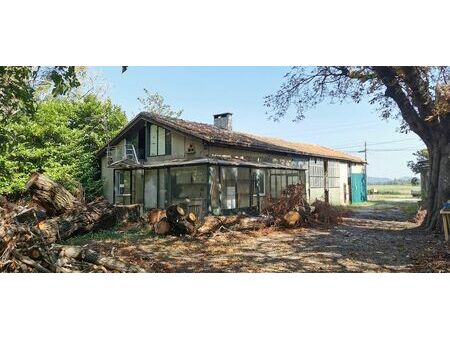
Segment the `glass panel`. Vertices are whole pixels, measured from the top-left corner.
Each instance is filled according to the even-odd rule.
[[[265,171],[262,169],[252,169],[252,175],[253,189],[253,193],[255,196],[259,193],[260,197],[261,196],[265,195]]]
[[[276,175],[272,174],[271,173],[270,179],[271,177],[271,197],[273,198],[277,198],[276,185]]]
[[[188,211],[192,211],[198,215],[204,215],[207,210],[207,191],[208,187],[207,182],[207,167],[204,165],[200,166],[178,167],[171,168],[170,172],[171,178],[171,204],[179,204]]]
[[[157,151],[158,143],[157,145],[158,133],[158,128],[157,126],[152,124],[150,127],[150,156],[156,156],[158,152]]]
[[[210,165],[209,170],[210,198],[210,202],[211,208],[210,212],[215,215],[219,215],[221,213],[220,202],[220,183],[219,170],[218,166],[211,166]]]
[[[115,203],[120,204],[131,204],[131,175],[129,171],[116,170],[115,175],[116,175],[115,182]]]
[[[158,199],[158,207],[160,208],[164,208],[168,206],[170,201],[169,200],[169,181],[168,170],[169,169],[165,168],[163,169],[159,169],[159,185],[158,194],[159,192]]]
[[[166,155],[171,155],[172,153],[171,149],[172,141],[171,143],[172,133],[168,130],[166,128],[165,133],[165,147]]]
[[[299,174],[299,181],[304,184],[306,184],[306,172],[305,170],[301,170]]]
[[[166,142],[165,140],[166,132],[164,128],[158,127],[158,155],[165,155],[166,153]]]
[[[258,206],[258,204],[261,200],[261,197],[265,196],[266,187],[265,186],[266,184],[265,179],[266,171],[263,169],[252,169],[252,183],[253,187],[252,190],[253,195],[252,202],[252,206]]]
[[[246,208],[250,207],[250,169],[248,168],[237,168],[237,188],[238,200],[237,207],[240,208]]]
[[[133,184],[132,195],[133,193],[132,203],[141,204],[143,203],[144,184],[143,179],[143,170],[139,169],[137,170],[133,170],[132,175],[132,180]]]
[[[283,181],[285,181],[285,177],[281,175],[278,175],[276,176],[277,180],[276,195],[278,199],[281,195],[281,193],[283,189]]]
[[[237,168],[233,167],[221,167],[221,205],[222,209],[236,209],[236,188],[237,172]]]
[[[145,193],[144,191],[145,197],[145,208],[149,209],[150,208],[156,208],[157,206],[157,194],[158,190],[157,183],[157,170],[155,169],[153,170],[146,170],[145,173]]]

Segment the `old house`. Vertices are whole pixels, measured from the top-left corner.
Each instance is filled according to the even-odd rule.
[[[276,199],[287,185],[305,182],[307,198],[311,201],[322,199],[334,204],[346,204],[366,200],[366,185],[365,164],[361,159],[342,152],[316,145],[297,143],[232,131],[232,113],[214,115],[214,125],[182,120],[143,112],[138,115],[96,154],[101,161],[105,197],[115,204],[141,204],[143,209],[160,208],[177,203],[200,215],[212,214],[216,215],[243,212],[251,213],[260,209],[269,198]]]

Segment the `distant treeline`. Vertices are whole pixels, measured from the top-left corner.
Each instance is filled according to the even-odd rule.
[[[420,183],[420,179],[415,177],[408,177],[396,178],[392,179],[386,178],[368,177],[367,181],[368,185],[409,185],[413,184],[413,180],[414,180],[414,184],[416,184]]]

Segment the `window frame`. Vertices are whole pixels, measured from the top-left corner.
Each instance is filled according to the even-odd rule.
[[[171,135],[171,131],[166,128],[162,127],[158,125],[149,123],[148,130],[148,146],[149,148],[148,157],[154,157],[171,155],[171,148],[172,144]],[[156,135],[156,139],[155,143],[152,143],[152,128]],[[165,147],[164,153],[160,153],[160,145]],[[164,137],[164,141],[160,140],[160,136]],[[156,149],[151,145],[156,145]],[[153,154],[152,150],[156,150]]]
[[[310,158],[309,171],[309,184],[310,188],[314,189],[315,188],[322,189],[320,188],[325,188],[325,162],[323,159],[319,158]],[[320,184],[315,184],[316,182],[320,182]]]
[[[257,195],[256,190],[257,192],[257,186],[256,186],[258,179],[258,177],[262,177],[262,181],[263,182],[259,182],[260,183],[259,196],[265,196],[266,194],[266,174],[265,170],[260,170],[259,174],[257,170],[252,170],[251,173],[257,178],[255,179],[254,180],[252,176],[251,180],[253,181],[253,187],[252,185],[253,193],[253,197],[256,197]],[[262,187],[261,184],[261,183],[262,183]]]

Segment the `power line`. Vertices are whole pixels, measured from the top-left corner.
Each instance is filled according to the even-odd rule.
[[[370,149],[352,151],[348,151],[346,152],[353,153],[365,153],[366,151],[369,152],[381,152],[400,151],[413,151],[418,149],[416,148],[401,148],[383,149],[372,149],[368,148]]]
[[[386,141],[378,142],[370,142],[366,144],[368,145],[376,145],[387,144],[403,142],[409,141],[416,140],[415,138],[407,138],[409,139],[395,140]],[[334,149],[338,150],[342,150],[346,149],[353,148],[361,147],[363,145],[359,144],[356,144],[352,145],[335,148]]]
[[[416,148],[398,148],[396,149],[368,149],[368,151],[380,151],[384,152],[393,151],[413,151],[418,149]]]

